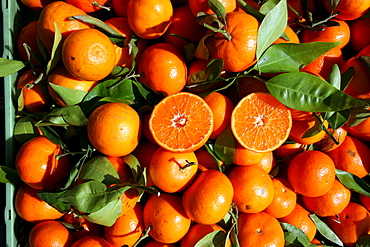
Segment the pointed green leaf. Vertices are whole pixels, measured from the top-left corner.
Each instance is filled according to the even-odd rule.
[[[196,243],[194,247],[223,247],[225,246],[226,238],[226,233],[220,230],[218,230],[210,233],[205,236]]]
[[[37,194],[40,198],[42,200],[46,202],[51,206],[57,209],[58,211],[64,213],[69,211],[71,205],[69,203],[65,203],[60,200],[57,199],[58,197],[64,193],[66,192],[64,191],[59,191],[55,192],[45,191],[41,190],[43,191],[39,191]]]
[[[106,184],[104,185],[109,185],[114,184],[119,182],[119,176],[116,170],[112,164],[106,157],[102,156],[95,156],[83,165],[81,171],[80,175],[81,179],[85,181],[94,180]]]
[[[239,7],[244,11],[249,14],[253,16],[260,22],[262,22],[264,15],[260,12],[249,5],[243,0],[237,0]]]
[[[14,129],[14,136],[17,141],[22,144],[36,136],[40,135],[39,134],[35,126],[34,125],[34,121],[33,117],[29,116],[27,116],[19,119],[16,123]]]
[[[311,112],[323,112],[340,111],[354,107],[367,105],[367,103],[361,100],[352,97],[335,88],[327,82],[314,75],[302,72],[294,72],[290,73],[284,73],[274,77],[266,82],[268,89],[275,98],[288,107],[299,110]]]
[[[20,179],[19,177],[16,169],[5,166],[0,166],[0,183],[11,183],[13,184],[19,181],[20,181]]]
[[[310,241],[307,235],[302,230],[295,226],[288,223],[280,222],[280,224],[282,227],[284,232],[285,242],[285,246],[306,246],[310,245]]]
[[[368,197],[370,197],[370,185],[365,182],[364,180],[353,174],[340,170],[336,169],[336,175],[339,181],[345,186],[349,189],[353,191],[357,192],[364,195]]]
[[[207,66],[205,72],[205,80],[208,81],[213,81],[219,78],[224,68],[224,60],[222,59],[213,59]]]
[[[22,69],[26,66],[27,63],[22,61],[0,58],[0,77],[4,77],[15,73]]]
[[[44,136],[45,136],[51,141],[58,145],[59,145],[63,148],[65,148],[65,145],[59,135],[54,129],[49,126],[39,126],[40,129]],[[38,124],[34,125],[37,126],[37,125]]]
[[[344,246],[342,242],[336,234],[318,217],[314,214],[311,214],[310,217],[314,222],[316,226],[319,233],[327,239],[336,244],[343,247]]]
[[[120,198],[116,198],[118,199],[113,200],[99,210],[95,212],[85,215],[83,217],[90,222],[104,226],[105,226],[109,227],[113,225],[122,211],[122,202]]]
[[[336,88],[340,90],[341,88],[341,73],[338,65],[336,64],[334,64],[334,65],[329,76],[328,82]]]
[[[261,6],[259,11],[264,15],[266,15],[278,4],[280,0],[266,0],[268,1],[264,1],[264,2]]]
[[[218,16],[222,18],[223,21],[225,21],[226,17],[226,11],[223,5],[220,1],[216,0],[208,0],[208,5],[213,12]]]
[[[87,92],[80,90],[76,90],[65,87],[51,83],[48,84],[53,88],[53,89],[62,99],[66,104],[68,106],[76,105],[77,104],[81,102],[87,94]]]
[[[57,108],[54,110],[53,111],[54,114],[61,114],[66,123],[73,126],[84,126],[88,124],[88,120],[82,111],[80,107],[81,106],[75,105],[71,106],[69,106],[58,108]]]
[[[60,31],[60,29],[57,23],[54,20],[54,29],[55,29],[53,45],[52,47],[50,60],[48,61],[46,71],[46,75],[48,75],[51,70],[59,63],[61,57],[62,43],[62,35]]]
[[[333,129],[337,129],[341,127],[345,124],[346,124],[350,116],[350,110],[348,109],[340,111],[338,111],[333,113],[328,119],[328,121],[330,125]]]
[[[221,133],[215,142],[214,149],[215,153],[219,159],[228,164],[229,164],[233,163],[234,159],[235,151],[235,140],[234,138],[230,127],[228,127],[222,132]]]
[[[360,108],[356,108],[350,109],[350,115],[349,119],[347,123],[348,127],[352,127],[357,125],[363,121],[370,117],[370,110],[366,108],[364,108],[358,107]]]
[[[370,247],[370,235],[364,235],[360,236],[355,246],[356,247]]]

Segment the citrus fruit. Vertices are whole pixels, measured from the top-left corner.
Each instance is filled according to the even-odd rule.
[[[87,13],[90,13],[95,12],[102,9],[108,4],[109,0],[82,0],[84,1],[78,0],[66,0],[66,2],[81,9]]]
[[[181,240],[181,246],[184,247],[195,246],[196,243],[208,234],[215,231],[221,231],[226,232],[223,228],[216,224],[207,225],[201,224],[197,224],[197,223],[193,225],[192,225],[188,232]],[[227,245],[230,246],[230,245],[231,244]]]
[[[333,136],[331,137],[326,133],[322,139],[314,144],[315,149],[325,152],[328,152],[333,150],[343,143],[347,135],[347,129],[348,129],[345,125],[343,126],[338,128],[334,130],[333,128],[328,128],[328,132]],[[334,137],[335,141],[331,138]]]
[[[153,240],[149,241],[148,243],[146,243],[144,247],[175,247],[175,245],[171,244],[167,244],[159,242],[155,240]]]
[[[256,165],[252,165],[248,166],[237,166],[232,168],[229,173],[228,176],[233,186],[234,190],[234,194],[233,201],[238,208],[240,212],[251,213],[257,213],[262,211],[268,207],[273,200],[274,194],[274,186],[271,178],[267,172],[260,167]]]
[[[176,152],[190,152],[196,150],[205,144],[212,132],[214,124],[212,110],[204,100],[199,96],[195,94],[185,92],[181,92],[164,98],[154,108],[150,117],[149,126],[154,139],[158,145],[169,151]]]
[[[269,93],[256,92],[246,96],[237,104],[232,113],[231,122],[231,128],[234,136],[241,145],[246,148],[256,152],[263,152],[272,151],[276,149],[284,143],[288,137],[292,126],[292,121],[291,114],[287,107],[282,104]]]
[[[236,142],[235,145],[234,161],[233,162],[234,164],[242,166],[253,165],[257,163],[261,160],[265,153],[266,152],[256,152],[249,149],[245,148],[238,142]]]
[[[316,197],[321,196],[327,193],[332,187],[334,183],[335,179],[335,166],[333,160],[326,154],[322,152],[315,150],[312,150],[304,152],[298,154],[292,159],[288,168],[288,178],[289,182],[295,191],[300,194],[305,196]]]
[[[87,236],[80,239],[79,239],[72,244],[71,247],[111,247],[111,246],[103,237],[97,236]]]
[[[72,236],[75,241],[81,238],[88,236],[100,236],[103,230],[103,226],[89,221],[87,220],[82,216],[76,214],[72,211],[69,212],[64,214],[62,218],[62,221],[66,223],[71,225],[73,227],[70,231]]]
[[[367,33],[370,31],[369,25],[370,27],[370,18],[359,18],[349,22],[348,23],[350,30],[350,35],[349,46],[353,51],[357,53],[367,46],[370,45],[370,39],[366,36],[362,34]]]
[[[350,135],[355,137],[363,141],[370,141],[370,118],[367,118],[357,125],[348,127],[347,130]]]
[[[40,50],[37,44],[37,29],[38,21],[36,20],[37,21],[32,21],[23,27],[22,28],[19,33],[17,37],[16,44],[17,50],[24,61],[28,61],[28,56],[24,47],[24,44],[27,44],[30,48],[32,52],[38,55],[42,55],[41,54]],[[38,62],[31,56],[31,61],[34,65],[38,65]]]
[[[357,19],[362,16],[367,12],[370,7],[370,2],[366,0],[360,0],[356,1],[348,0],[341,0],[334,9],[331,9],[329,3],[325,1],[325,6],[328,11],[334,13],[332,14],[337,14],[336,18],[343,20],[352,20]]]
[[[220,167],[224,166],[224,163],[222,161],[215,157],[210,154],[205,147],[201,147],[194,152],[197,158],[198,162],[198,170],[200,171],[204,171],[208,169],[219,170],[219,165]]]
[[[349,59],[345,62],[341,68],[341,72],[342,74],[350,68],[354,69],[353,70],[353,75],[351,80],[344,90],[343,91],[349,95],[355,98],[365,99],[369,99],[370,97],[370,91],[368,85],[368,81],[365,79],[370,76],[370,72],[367,69],[366,65],[361,61],[360,57],[355,56]]]
[[[214,13],[210,8],[207,0],[189,0],[188,3],[192,12],[194,16],[197,16],[199,12],[203,12],[209,14],[214,14]],[[235,11],[238,8],[237,1],[233,0],[220,0],[218,1],[225,9],[226,13]]]
[[[118,16],[123,17],[127,17],[127,9],[129,0],[111,0],[110,2],[113,10]]]
[[[291,130],[289,134],[289,139],[293,140],[294,142],[299,143],[305,145],[307,145],[315,143],[321,140],[325,136],[326,132],[318,127],[316,128],[316,127],[318,123],[316,119],[312,120],[306,121],[301,121],[293,120]],[[325,120],[323,125],[327,128],[328,126],[328,122],[329,121]],[[312,132],[307,132],[312,130],[314,127],[316,131]]]
[[[53,221],[47,220],[37,223],[31,230],[29,236],[29,245],[32,247],[39,247],[62,246],[70,246],[73,244],[73,240],[72,236],[65,226],[63,226],[59,221]]]
[[[227,176],[223,173],[217,170],[207,170],[200,173],[193,183],[186,189],[182,197],[182,201],[185,211],[189,218],[195,222],[202,224],[215,224],[221,220],[227,214],[232,202],[234,191],[232,184]]]
[[[54,1],[52,0],[21,0],[22,3],[29,8],[34,11],[36,11],[41,12],[44,7],[50,3]]]
[[[261,159],[256,163],[253,165],[256,165],[260,167],[268,173],[270,173],[275,166],[276,165],[275,158],[272,151],[267,151],[269,152],[264,152]]]
[[[284,31],[284,33],[286,36],[286,38],[280,37],[272,44],[285,43],[294,43],[299,44],[300,42],[300,40],[298,36],[295,32],[291,27],[287,25]]]
[[[92,145],[100,152],[108,156],[124,156],[131,153],[137,146],[140,138],[141,128],[141,122],[138,113],[133,108],[128,105],[123,103],[116,102],[114,103],[107,103],[96,108],[89,117],[89,122],[87,126],[88,133],[88,137]]]
[[[235,105],[244,97],[251,93],[256,92],[269,92],[266,85],[264,81],[254,77],[242,77],[230,86],[229,91],[227,95],[232,101]]]
[[[102,32],[96,29],[91,28],[87,29],[78,30],[69,35],[63,43],[62,52],[62,60],[68,72],[75,77],[82,80],[91,81],[97,81],[102,79],[109,75],[113,69],[115,64],[116,64],[115,49],[110,39]]]

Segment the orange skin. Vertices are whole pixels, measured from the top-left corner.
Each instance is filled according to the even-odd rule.
[[[360,236],[368,234],[370,227],[370,217],[369,213],[366,208],[359,204],[354,202],[350,202],[346,208],[337,216],[332,216],[324,218],[324,222],[334,231],[343,243],[347,246],[354,246]]]
[[[174,194],[161,193],[160,195],[151,195],[144,207],[144,211],[143,213],[145,228],[151,227],[149,234],[153,239],[159,242],[170,244],[177,242],[183,238],[190,228],[191,222],[190,218],[186,214],[183,206],[181,197]]]
[[[54,1],[52,0],[21,0],[22,3],[29,8],[34,11],[36,11],[41,12],[45,6],[46,6],[52,2]]]
[[[221,231],[226,232],[223,228],[216,224],[207,225],[199,224],[195,223],[197,224],[192,225],[188,232],[181,240],[181,247],[186,247],[195,246],[196,243],[208,234],[215,231]],[[230,247],[230,241],[229,243],[228,247],[229,245]]]
[[[350,190],[343,185],[336,179],[332,188],[325,194],[321,196],[317,197],[310,197],[302,196],[303,203],[309,211],[315,214],[320,217],[324,217],[333,216],[342,212],[349,203],[351,198],[351,194]]]
[[[132,246],[137,242],[143,232],[145,228],[144,226],[143,209],[142,205],[138,203],[134,208],[130,210],[124,215],[118,218],[112,226],[104,226],[104,235],[106,240],[113,246],[121,246],[125,245]]]
[[[349,46],[353,51],[357,53],[367,46],[370,45],[370,39],[368,36],[364,35],[364,33],[368,33],[370,30],[370,18],[359,18],[348,23],[350,28],[351,35],[350,37]]]
[[[68,72],[75,77],[81,80],[92,81],[98,81],[109,75],[113,69],[116,63],[115,47],[109,38],[103,33],[96,29],[82,29],[74,32],[65,39],[62,48],[62,60]]]
[[[153,240],[149,241],[144,247],[175,247],[175,245],[171,244],[160,243],[160,242]]]
[[[359,194],[358,197],[361,205],[363,205],[370,213],[370,197],[364,196],[366,195]]]
[[[272,179],[272,180],[275,190],[274,195],[274,199],[264,211],[265,212],[276,218],[280,218],[284,217],[288,215],[292,212],[295,207],[297,199],[297,195],[287,180],[283,178],[277,177],[276,177]]]
[[[210,169],[200,173],[196,179],[184,193],[182,197],[182,202],[186,213],[191,220],[197,223],[204,224],[215,224],[221,220],[226,214],[230,208],[232,202],[234,191],[233,187],[228,177],[223,173],[219,171]]]
[[[322,152],[315,150],[310,150],[296,155],[290,163],[288,170],[288,180],[289,182],[296,192],[302,195],[313,197],[321,196],[327,193],[332,187],[334,183],[335,179],[335,166],[333,160],[329,156]]]
[[[81,9],[87,13],[90,13],[95,12],[101,10],[104,6],[108,5],[109,0],[87,0],[82,1],[78,0],[66,0],[66,2],[77,7]],[[94,4],[94,1],[99,5],[103,7],[100,7]]]
[[[293,140],[294,142],[302,144],[307,145],[315,143],[319,141],[325,136],[326,132],[322,130],[315,134],[311,136],[305,137],[303,137],[306,132],[314,126],[315,126],[316,121],[315,120],[307,121],[299,121],[293,120],[293,122],[291,130],[289,135],[289,139]],[[324,127],[328,127],[328,123],[325,119],[324,123]]]
[[[363,141],[370,141],[370,118],[366,118],[365,120],[355,126],[349,127],[348,128],[348,133],[353,136]]]
[[[129,0],[111,0],[111,5],[113,10],[118,16],[123,17],[127,17],[127,9]]]
[[[224,59],[224,70],[228,72],[240,72],[246,69],[255,63],[256,48],[257,42],[257,31],[260,23],[252,16],[244,12],[231,12],[226,15],[226,21],[228,24],[227,30],[230,34],[232,38],[229,42],[224,35],[220,33],[216,33],[206,39],[205,44],[209,51],[210,59],[216,59],[214,58]]]
[[[46,203],[45,201],[41,200],[37,194],[40,190],[34,189],[23,183],[19,188],[16,193],[15,198],[15,209],[18,215],[24,220],[33,224],[43,221],[50,220],[56,220],[62,217],[63,213],[60,212],[53,207]]]
[[[46,48],[50,54],[52,47],[55,33],[54,22],[56,22],[59,28],[62,35],[62,42],[74,31],[82,29],[90,28],[91,26],[80,21],[76,20],[67,20],[68,17],[76,15],[86,15],[86,12],[78,8],[63,1],[56,1],[47,5],[42,11],[38,20],[38,24],[37,33],[39,38],[41,42]]]
[[[63,222],[65,222],[71,224],[77,228],[84,228],[81,230],[75,231],[71,231],[71,233],[75,241],[81,238],[88,236],[100,236],[102,232],[103,228],[103,226],[98,224],[93,223],[87,220],[83,217],[75,215],[74,214],[73,212],[68,212],[63,215]]]
[[[34,189],[44,189],[49,190],[55,188],[60,181],[68,174],[69,174],[71,165],[68,156],[64,156],[58,159],[55,156],[63,153],[60,146],[52,142],[44,136],[37,136],[24,143],[18,151],[15,160],[15,165],[19,176],[22,180],[24,182]]]
[[[263,152],[256,152],[243,147],[237,141],[235,144],[235,148],[234,161],[233,163],[237,165],[244,166],[252,165],[257,163],[261,160],[265,153]]]
[[[168,151],[160,147],[153,154],[151,158],[149,168],[148,168],[150,176],[154,184],[160,189],[168,193],[173,193],[182,191],[188,187],[193,181],[195,179],[198,168],[198,161],[194,152],[180,153],[176,153]]]
[[[203,12],[209,14],[214,14],[214,13],[210,8],[208,4],[207,0],[189,0],[188,3],[193,14],[196,17],[199,12]],[[237,2],[234,0],[220,0],[219,2],[222,4],[226,11],[226,13],[232,12],[238,9]]]
[[[289,40],[287,40],[281,37],[280,37],[272,44],[285,43],[294,43],[299,44],[300,42],[299,38],[298,36],[290,26],[286,26],[285,30],[284,31],[285,35],[287,36]]]
[[[59,222],[55,221],[46,220],[38,223],[31,230],[29,236],[29,242],[30,246],[50,247],[51,246],[71,246],[74,242],[73,238],[71,234],[66,227]]]
[[[370,151],[368,146],[362,141],[352,136],[348,135],[347,136],[343,143],[337,148],[325,154],[329,155],[334,162],[336,168],[353,174],[361,178],[367,176],[370,171],[370,159],[369,155],[368,155]]]
[[[141,121],[137,112],[129,106],[123,103],[107,103],[95,109],[89,118],[89,122],[87,126],[89,140],[98,151],[108,156],[124,156],[131,153],[137,146],[140,138],[141,128]]]
[[[304,208],[299,204],[297,202],[296,205],[292,212],[288,215],[279,219],[279,222],[283,222],[291,224],[302,230],[303,232],[307,234],[307,235],[311,242],[315,236],[317,229],[315,224],[309,216],[310,214],[311,213]]]
[[[234,194],[233,201],[238,208],[240,212],[251,213],[257,213],[262,211],[267,208],[269,204],[273,201],[274,193],[274,188],[273,183],[271,178],[267,172],[261,168],[255,165],[251,165],[249,166],[239,166],[233,167],[228,176],[233,186],[234,190]]]
[[[284,234],[282,229],[277,219],[267,213],[263,212],[257,213],[241,213],[238,218],[238,237],[240,245],[244,247],[266,246],[283,247],[285,242],[284,239]]]
[[[255,165],[259,166],[260,167],[268,173],[270,173],[273,168],[274,168],[276,164],[274,156],[272,151],[267,151],[269,152],[264,152],[262,157]]]
[[[198,162],[198,171],[202,171],[201,172],[209,169],[218,170],[219,170],[219,167],[217,163],[219,163],[220,166],[224,166],[223,162],[221,160],[217,160],[216,162],[215,158],[204,148],[206,147],[201,147],[194,152],[197,158]]]
[[[213,92],[204,97],[204,101],[209,105],[212,111],[214,119],[214,128],[209,138],[212,140],[217,139],[218,136],[230,125],[232,110],[234,109],[234,105],[230,99],[222,94],[217,92]]]
[[[349,129],[345,126],[343,126],[335,130],[331,129],[333,128],[328,128],[328,131],[332,134],[336,141],[340,144],[336,144],[331,137],[327,134],[319,141],[315,143],[314,144],[315,149],[325,152],[328,152],[333,150],[339,147],[344,141],[346,137],[348,132],[347,129]]]
[[[177,49],[171,45],[166,43],[157,43],[146,48],[143,52],[138,64],[138,70],[140,75],[141,73],[140,81],[146,84],[155,91],[169,95],[175,94],[181,91],[184,87],[186,83],[187,73],[187,68],[183,57]],[[171,64],[171,66],[167,65]]]
[[[24,43],[28,45],[31,49],[31,51],[37,55],[41,55],[41,53],[37,44],[37,31],[38,21],[32,21],[23,27],[19,33],[17,37],[17,40],[16,44],[17,50],[24,61],[28,61],[27,53],[26,52],[23,46]],[[31,62],[35,65],[37,66],[38,64],[35,59],[31,56]]]
[[[334,14],[339,14],[335,17],[339,19],[348,21],[357,19],[364,15],[370,7],[370,2],[366,0],[353,1],[351,0],[341,0],[339,4],[337,6],[333,11]],[[325,6],[328,12],[331,12],[330,5],[325,0]]]
[[[140,38],[147,39],[155,39],[161,37],[165,33],[169,26],[172,22],[173,14],[173,9],[172,4],[170,0],[134,0],[128,2],[127,11],[127,16],[129,24],[131,28]]]
[[[147,140],[156,145],[157,145],[157,143],[154,138],[150,130],[149,123],[151,115],[151,113],[146,113],[141,115],[142,125],[143,126],[142,129],[143,135],[145,138]]]
[[[361,61],[358,55],[355,57],[351,58],[345,62],[341,68],[341,73],[343,73],[348,69],[352,67],[353,69],[353,76],[350,82],[344,90],[344,92],[355,98],[365,99],[369,99],[370,97],[370,90],[368,86],[368,82],[367,78],[369,78],[370,74],[366,67]]]
[[[111,246],[103,237],[97,236],[87,236],[80,239],[79,239],[72,244],[71,247],[111,247]]]
[[[291,158],[297,154],[303,151],[303,145],[298,143],[294,143],[290,144],[290,143],[288,144],[284,144],[274,151],[274,156],[275,154],[276,158],[281,159],[291,157]]]
[[[71,75],[62,64],[56,67],[49,73],[48,78],[48,83],[52,83],[53,84],[72,89],[87,92],[91,91],[99,82],[97,81],[86,81],[78,79]],[[66,106],[66,104],[59,95],[55,92],[53,88],[48,84],[48,90],[50,94],[50,95],[57,104],[61,106]]]
[[[298,121],[311,121],[315,119],[315,115],[314,117],[313,112],[310,112],[298,110],[291,108],[288,109],[290,110],[292,117],[292,119]]]

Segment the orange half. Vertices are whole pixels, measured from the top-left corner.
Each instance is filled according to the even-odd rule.
[[[149,122],[149,127],[155,141],[162,147],[167,150],[174,152],[188,152],[195,151],[206,143],[213,130],[214,126],[213,116],[211,108],[208,105],[200,96],[186,92],[180,92],[166,97],[155,106],[152,112]]]
[[[277,100],[275,97],[268,93],[256,92],[248,95],[241,99],[232,112],[231,127],[234,136],[241,145],[246,148],[256,152],[262,152],[273,151],[282,145],[288,137],[292,126],[292,117],[288,108]]]

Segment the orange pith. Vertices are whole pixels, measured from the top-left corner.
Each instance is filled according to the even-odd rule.
[[[183,92],[166,97],[154,107],[149,123],[150,130],[156,142],[162,147],[167,150],[175,152],[188,152],[196,150],[205,144],[213,130],[213,116],[212,111],[210,108],[201,97],[191,93]]]
[[[232,132],[239,143],[246,148],[258,152],[262,152],[273,151],[283,144],[288,137],[292,124],[292,119],[291,114],[287,107],[280,103],[269,93],[251,93],[242,99],[233,110],[231,121]]]

